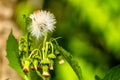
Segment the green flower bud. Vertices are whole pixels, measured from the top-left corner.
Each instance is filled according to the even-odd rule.
[[[64,60],[62,56],[60,55],[58,56],[59,62],[59,64],[64,64]]]
[[[50,60],[49,70],[50,68],[50,70],[54,70],[53,65],[54,65],[54,61],[52,60]]]
[[[58,50],[55,50],[55,55],[58,55],[56,56],[60,55],[60,52]]]
[[[26,35],[25,35],[21,37],[19,41],[19,45],[20,44],[27,42],[26,39],[27,41]]]
[[[48,67],[49,66],[45,65],[41,67],[43,68],[42,69],[43,71],[42,76],[46,78],[50,76],[50,75],[48,71]]]
[[[34,66],[32,65],[29,67],[33,70],[35,70]]]
[[[25,60],[23,67],[23,72],[29,72],[30,61],[29,60]]]
[[[20,41],[19,39],[19,44],[21,44],[25,42],[25,41],[26,40],[21,37]]]
[[[56,57],[53,53],[51,54],[49,54],[48,57],[50,59],[55,59]]]
[[[35,69],[37,70],[38,64],[38,60],[36,59],[34,59],[33,64]]]
[[[59,64],[64,64],[64,60],[62,58],[59,62]]]
[[[23,47],[25,47],[23,45],[19,45],[19,51],[23,51]]]
[[[42,62],[39,62],[43,65],[49,65],[50,61],[48,58],[46,58],[40,61]]]
[[[27,52],[28,48],[26,47],[24,47],[23,50],[25,52]]]
[[[19,44],[19,51],[22,51],[27,52],[27,46],[28,48],[27,43],[21,43],[23,44]]]

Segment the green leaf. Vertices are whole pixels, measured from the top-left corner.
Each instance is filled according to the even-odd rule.
[[[15,70],[23,79],[25,76],[24,71],[23,73],[22,69],[19,57],[18,50],[18,45],[17,41],[13,35],[11,30],[11,33],[10,33],[8,38],[6,47],[7,55],[6,56],[9,61],[9,66]]]
[[[82,80],[82,74],[81,69],[77,61],[74,60],[71,54],[61,47],[59,47],[59,49],[64,57],[70,65],[76,74],[78,76],[79,80]]]
[[[42,77],[42,76],[39,71],[30,70],[30,72],[31,80],[43,80]],[[38,74],[39,74],[39,75],[38,76]]]
[[[98,76],[96,74],[95,79],[96,80],[103,80]]]
[[[110,70],[102,80],[120,80],[120,65],[119,65],[115,67]]]

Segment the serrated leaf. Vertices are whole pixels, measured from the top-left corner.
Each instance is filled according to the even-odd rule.
[[[81,69],[77,61],[74,60],[71,54],[61,47],[59,47],[59,49],[64,57],[70,65],[78,77],[79,80],[82,80],[82,74]]]
[[[120,65],[119,65],[115,67],[110,70],[102,80],[120,80]]]
[[[10,33],[8,38],[6,47],[7,55],[6,56],[9,61],[9,66],[15,70],[23,79],[25,75],[24,72],[22,70],[22,68],[20,62],[18,51],[18,45],[17,41],[13,35],[11,30],[11,33]]]

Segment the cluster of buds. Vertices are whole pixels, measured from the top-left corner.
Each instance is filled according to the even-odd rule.
[[[49,71],[50,69],[51,71],[54,70],[54,63],[55,59],[57,59],[60,61],[57,63],[62,64],[64,63],[64,61],[61,54],[60,53],[59,49],[58,51],[57,49],[54,42],[52,41],[46,41],[45,44],[47,44],[43,47],[39,48],[33,48],[33,41],[31,36],[28,35],[30,34],[25,34],[27,35],[22,36],[20,40],[19,41],[19,53],[21,61],[21,64],[23,68],[23,72],[27,73],[31,70],[36,70],[40,72],[42,72],[42,76],[45,77],[45,78],[50,76]]]
[[[53,31],[55,27],[54,25],[56,22],[55,18],[53,14],[49,12],[40,10],[36,10],[33,14],[31,14],[29,18],[30,18],[32,22],[30,26],[27,28],[28,32],[24,35],[23,35],[19,41],[19,52],[22,68],[23,66],[23,72],[27,73],[31,70],[34,70],[40,73],[42,72],[42,76],[45,78],[50,76],[49,71],[50,70],[54,70],[54,62],[57,57],[59,60],[59,64],[63,64],[64,62],[64,61],[61,54],[60,55],[60,51],[57,48],[58,44],[56,43],[56,39],[52,40],[52,39],[47,40],[47,35],[44,34],[46,34]],[[39,41],[44,35],[44,40],[39,43]],[[42,46],[42,47],[40,46],[41,44]],[[38,44],[37,42],[38,40]],[[42,71],[39,71],[40,70]]]

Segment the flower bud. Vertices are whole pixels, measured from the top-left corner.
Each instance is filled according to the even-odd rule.
[[[34,66],[32,65],[30,66],[31,70],[35,70]]]
[[[49,72],[48,71],[48,66],[47,65],[43,65],[42,68],[43,71],[42,76],[46,78],[50,76]]]
[[[48,57],[50,59],[55,59],[56,57],[53,53],[51,54],[49,54]]]
[[[62,56],[60,55],[58,56],[59,62],[59,64],[64,64],[64,61]]]
[[[54,70],[53,65],[54,65],[54,61],[52,60],[50,60],[49,70]]]
[[[50,61],[48,58],[44,58],[46,59],[41,60],[40,64],[45,65],[49,65]]]
[[[55,50],[55,55],[59,56],[60,54],[61,53],[57,50]]]
[[[28,71],[29,73],[29,67],[30,63],[27,59],[24,63],[23,70],[23,72],[27,73]]]
[[[49,66],[51,67],[49,68],[51,71],[54,70],[53,66]]]
[[[24,47],[23,50],[25,52],[27,52],[28,48],[27,50],[27,47]]]
[[[64,60],[62,58],[59,62],[59,64],[64,64]]]
[[[19,45],[19,51],[22,51],[23,49],[23,45]]]
[[[36,59],[34,59],[33,63],[35,70],[37,70],[38,64],[38,60]]]

